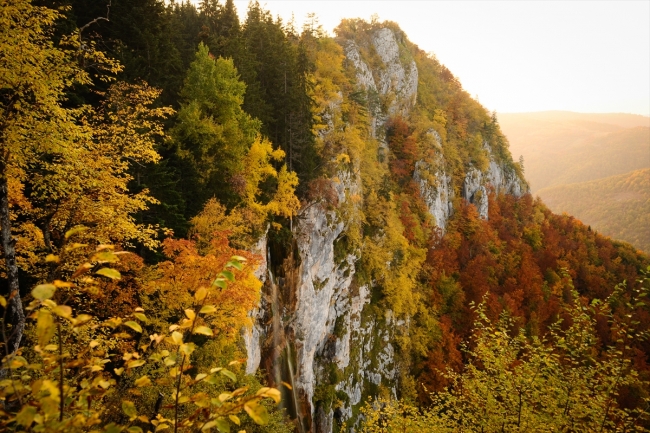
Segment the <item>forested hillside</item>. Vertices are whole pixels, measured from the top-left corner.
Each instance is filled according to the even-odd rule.
[[[516,430],[581,431],[648,430],[650,308],[646,303],[650,259],[628,244],[613,242],[569,215],[556,215],[531,194],[520,163],[513,159],[497,118],[469,96],[455,76],[434,57],[414,45],[395,23],[345,19],[330,37],[313,16],[302,30],[271,16],[258,2],[251,2],[241,23],[232,1],[204,0],[198,5],[157,0],[0,0],[0,211],[2,342],[0,427],[7,431],[87,432],[220,431],[280,432]]]
[[[539,191],[539,195],[550,208],[573,215],[579,216],[582,222],[598,229],[602,234],[628,242],[646,252],[650,251],[650,169],[643,169],[624,174],[591,181],[545,188]]]

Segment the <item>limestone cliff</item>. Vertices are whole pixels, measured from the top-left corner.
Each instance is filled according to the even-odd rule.
[[[357,278],[362,252],[359,248],[343,248],[345,235],[355,226],[343,208],[365,206],[361,201],[354,202],[350,197],[364,197],[363,164],[353,161],[346,166],[340,166],[329,181],[337,196],[336,206],[321,200],[308,203],[294,221],[291,241],[277,259],[273,257],[277,252],[263,238],[257,248],[271,253],[261,272],[266,283],[260,307],[250,314],[256,324],[244,334],[249,357],[246,371],[251,373],[262,367],[278,382],[284,370],[291,374],[294,388],[288,410],[299,420],[298,429],[304,431],[327,432],[345,430],[354,431],[359,421],[358,410],[368,396],[377,395],[381,388],[396,396],[403,365],[396,357],[398,335],[408,334],[410,318],[387,309],[379,310],[372,299],[377,281]],[[391,150],[386,137],[387,120],[398,115],[407,119],[418,106],[419,74],[412,46],[401,31],[392,26],[375,25],[350,37],[343,36],[338,39],[345,57],[345,66],[352,76],[353,91],[362,95],[368,118],[369,142],[376,141],[379,158],[387,168]],[[416,161],[411,177],[433,223],[444,233],[458,200],[466,200],[475,205],[481,217],[488,218],[489,192],[518,195],[527,192],[526,184],[509,160],[496,152],[486,138],[479,150],[484,157],[482,171],[469,160],[453,165],[441,131],[431,128],[424,134],[432,144],[427,150],[427,157]],[[326,143],[328,134],[337,134],[333,121],[348,95],[339,93],[322,116],[328,127],[320,132],[321,137]]]

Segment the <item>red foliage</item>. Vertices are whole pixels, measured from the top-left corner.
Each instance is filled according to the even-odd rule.
[[[585,300],[604,299],[611,294],[616,284],[626,280],[630,290],[637,285],[638,271],[647,267],[650,259],[627,244],[616,244],[593,231],[572,217],[565,215],[554,215],[540,202],[527,195],[518,199],[510,195],[496,196],[492,193],[489,197],[489,221],[480,219],[473,205],[462,204],[449,223],[445,236],[435,235],[431,238],[427,260],[427,279],[432,294],[429,298],[434,309],[442,314],[440,318],[442,337],[427,359],[419,380],[434,390],[445,382],[436,371],[441,365],[456,365],[448,358],[456,355],[450,347],[470,338],[473,315],[469,307],[470,302],[478,303],[486,298],[487,314],[494,320],[504,309],[517,318],[516,322],[531,335],[543,335],[562,313],[562,305],[570,298],[572,285]],[[608,321],[602,317],[597,320],[597,328],[602,344],[610,344],[614,338]],[[650,342],[634,342],[634,350],[638,351],[636,363],[647,369]],[[437,291],[449,286],[450,276],[459,285],[459,302],[451,302]],[[650,313],[641,307],[632,313],[646,330],[650,325]],[[404,127],[396,121],[394,137],[404,136]],[[616,313],[622,316],[631,312],[622,309]]]
[[[389,147],[392,152],[393,156],[390,162],[390,170],[394,177],[401,183],[405,183],[412,177],[415,167],[415,163],[418,157],[417,152],[417,146],[415,138],[410,130],[408,125],[404,119],[400,117],[395,117],[389,121],[386,136]]]

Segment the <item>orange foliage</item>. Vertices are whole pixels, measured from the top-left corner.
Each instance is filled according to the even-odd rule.
[[[163,252],[170,259],[157,265],[159,276],[148,284],[147,290],[159,303],[157,313],[161,319],[182,315],[184,309],[192,305],[194,293],[200,288],[210,286],[234,254],[248,260],[241,271],[233,270],[235,280],[224,289],[212,291],[206,303],[217,306],[218,311],[210,316],[214,334],[224,336],[228,339],[236,338],[241,328],[248,325],[250,320],[246,314],[258,303],[261,284],[253,273],[259,262],[258,257],[249,252],[235,249],[230,247],[225,233],[216,232],[207,247],[200,255],[195,241],[167,239],[163,242]]]
[[[587,299],[604,299],[611,294],[616,284],[626,280],[630,290],[636,286],[637,273],[650,263],[648,257],[626,244],[615,243],[593,231],[570,216],[553,214],[538,200],[526,195],[518,199],[510,195],[489,195],[489,221],[480,219],[473,204],[462,203],[449,223],[446,235],[432,237],[427,259],[427,280],[432,292],[430,299],[435,310],[440,312],[440,327],[442,334],[439,344],[421,364],[420,382],[435,388],[445,384],[436,369],[446,365],[456,368],[451,360],[450,341],[468,340],[475,316],[469,306],[470,302],[480,303],[485,297],[488,317],[495,320],[504,309],[516,318],[517,328],[524,328],[529,335],[543,335],[549,326],[561,316],[562,305],[570,299],[572,286]],[[650,313],[640,306],[632,313],[621,308],[617,315],[633,314],[646,328],[650,327]],[[597,327],[602,343],[608,343],[613,332],[607,320],[600,320]],[[649,343],[635,342],[635,349],[647,355],[650,351]],[[646,366],[647,358],[637,364]]]
[[[389,121],[387,128],[387,139],[389,147],[392,152],[394,157],[390,162],[390,169],[392,174],[399,180],[403,182],[411,178],[413,174],[417,157],[417,146],[415,138],[406,121],[400,117],[395,117]]]

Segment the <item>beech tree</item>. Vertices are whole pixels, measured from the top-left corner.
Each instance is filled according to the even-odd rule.
[[[19,290],[18,269],[10,209],[16,196],[22,195],[23,184],[36,153],[62,154],[72,140],[78,139],[86,133],[77,120],[85,108],[64,108],[63,103],[66,89],[73,84],[90,84],[92,78],[80,67],[79,60],[85,57],[94,57],[109,70],[118,71],[118,65],[107,61],[102,54],[89,47],[81,48],[78,34],[63,38],[57,47],[51,39],[53,23],[61,16],[59,12],[48,8],[34,6],[28,0],[1,0],[0,5],[0,107],[0,208],[1,240],[5,261],[5,269],[8,285],[6,290],[10,320],[13,327],[6,349],[7,353],[15,352],[20,343],[24,327],[24,316]]]
[[[0,55],[3,59],[0,69],[0,219],[2,226],[2,241],[8,285],[9,311],[12,335],[6,348],[8,354],[14,352],[20,343],[24,322],[19,291],[18,268],[23,268],[39,279],[46,276],[33,268],[42,262],[36,253],[40,251],[55,253],[61,248],[65,232],[82,223],[89,228],[79,240],[99,243],[113,242],[127,245],[134,240],[152,248],[156,245],[154,229],[137,223],[132,215],[156,201],[145,190],[133,195],[128,188],[132,164],[158,161],[159,157],[154,148],[156,137],[164,135],[160,121],[171,113],[171,109],[150,107],[160,92],[144,84],[131,85],[116,83],[104,94],[98,94],[104,101],[97,109],[87,106],[76,106],[65,96],[72,86],[87,86],[92,89],[94,80],[113,81],[112,75],[122,70],[118,63],[109,59],[89,41],[81,41],[80,31],[53,42],[53,25],[62,15],[57,11],[17,0],[0,3]]]

